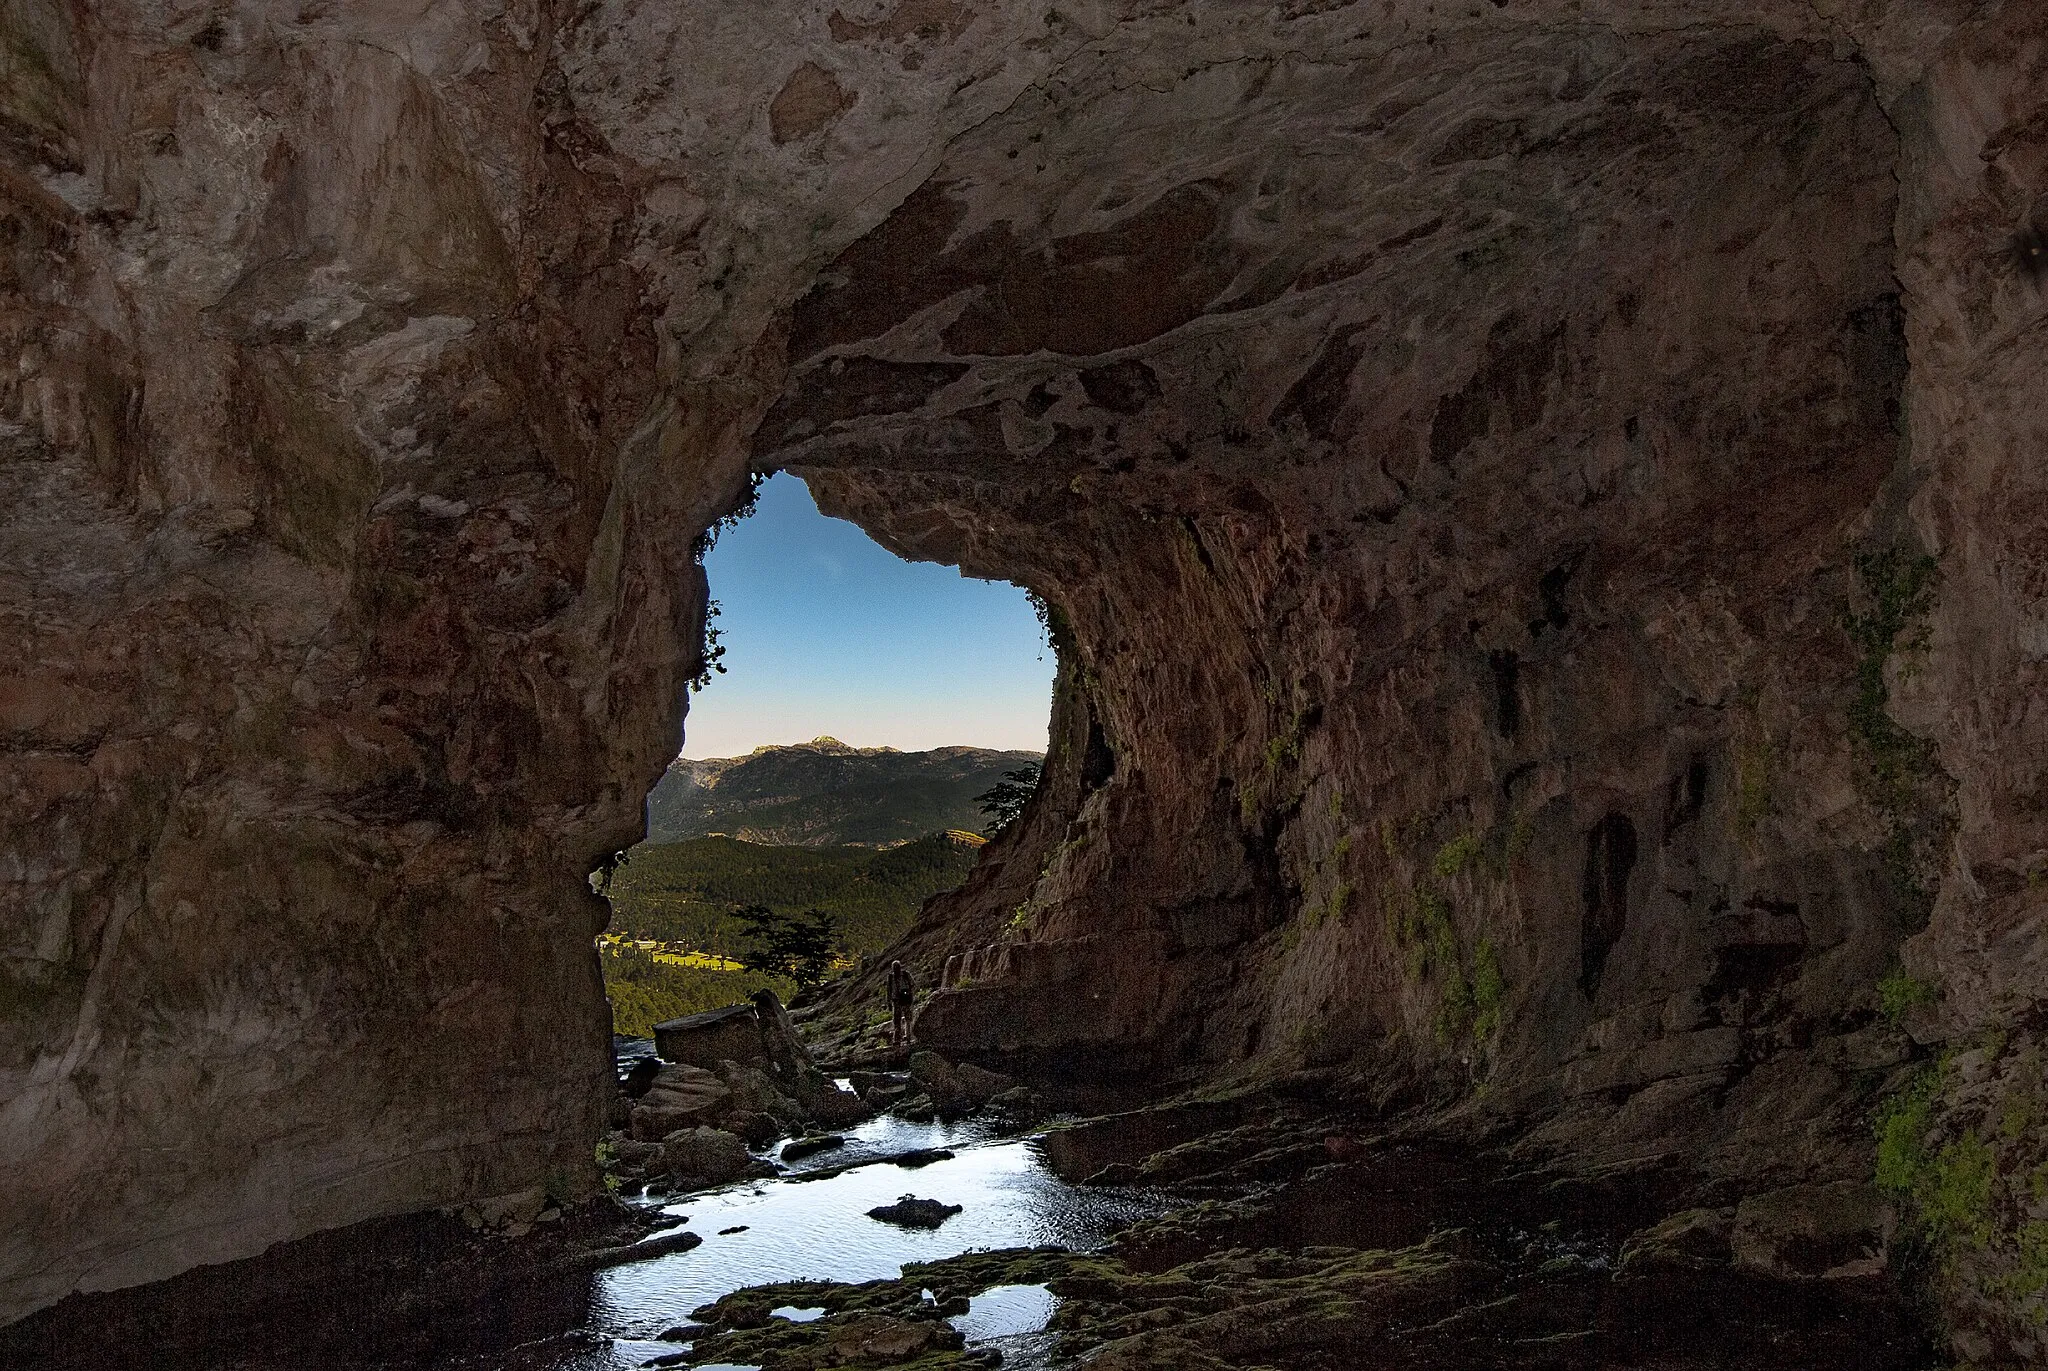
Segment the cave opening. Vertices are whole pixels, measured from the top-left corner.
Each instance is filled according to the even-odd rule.
[[[598,942],[617,1035],[650,1039],[657,1024],[741,1002],[765,988],[801,1005],[827,983],[866,965],[902,936],[926,900],[957,887],[1035,791],[1043,763],[1056,653],[1043,604],[1020,587],[897,556],[851,522],[824,516],[800,476],[781,473],[754,479],[743,504],[698,542],[709,591],[700,671],[691,681],[681,749],[646,797],[646,837],[603,867],[594,880],[613,912]],[[1091,731],[1086,769],[1106,777],[1112,764],[1098,726]]]

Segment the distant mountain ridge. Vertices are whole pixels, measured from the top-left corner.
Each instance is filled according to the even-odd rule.
[[[659,843],[722,834],[754,843],[817,847],[850,844],[887,847],[949,828],[979,833],[984,820],[973,800],[998,782],[1004,772],[1041,759],[1041,753],[957,746],[910,752],[887,748],[855,748],[827,736],[803,744],[763,747],[744,757],[674,761],[647,801],[648,841]]]

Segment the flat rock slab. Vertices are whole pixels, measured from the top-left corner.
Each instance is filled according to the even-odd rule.
[[[872,1165],[893,1165],[907,1169],[917,1169],[938,1161],[951,1159],[956,1155],[951,1149],[937,1148],[925,1148],[869,1158],[829,1167],[822,1167],[793,1174],[784,1179],[794,1182],[807,1182],[829,1179],[859,1168]]]
[[[843,1147],[847,1140],[841,1135],[829,1134],[805,1137],[793,1140],[785,1144],[780,1151],[780,1159],[786,1162],[797,1160],[826,1151]]]

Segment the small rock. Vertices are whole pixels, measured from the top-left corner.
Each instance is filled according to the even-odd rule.
[[[578,1259],[577,1265],[588,1268],[603,1269],[656,1258],[690,1250],[701,1244],[702,1240],[698,1234],[688,1231],[680,1231],[613,1248],[600,1249]]]
[[[737,1225],[717,1231],[719,1236],[729,1236],[744,1232],[749,1230],[750,1225]]]
[[[945,1204],[935,1200],[918,1198],[913,1195],[904,1195],[893,1205],[882,1206],[866,1211],[869,1217],[898,1226],[922,1229],[936,1229],[952,1216],[962,1211],[962,1206]]]

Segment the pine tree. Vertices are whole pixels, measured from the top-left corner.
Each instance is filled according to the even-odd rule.
[[[1028,763],[1023,766],[1003,773],[1000,781],[988,791],[973,798],[986,819],[985,833],[991,838],[1016,819],[1036,790],[1042,774],[1042,766],[1038,763]]]
[[[739,957],[744,968],[785,977],[806,992],[829,978],[836,955],[836,918],[826,911],[814,908],[795,915],[782,915],[764,905],[750,905],[734,915],[745,927],[744,935],[750,946]]]

